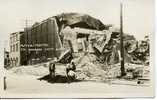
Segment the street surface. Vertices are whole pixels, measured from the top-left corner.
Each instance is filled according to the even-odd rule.
[[[103,93],[104,95],[109,93],[113,94],[124,93],[128,94],[126,96],[134,93],[137,95],[139,94],[143,96],[148,96],[143,93],[143,91],[151,90],[149,86],[142,85],[128,85],[134,83],[135,84],[135,82],[130,83],[126,84],[127,83],[127,82],[113,81],[113,83],[111,82],[99,82],[85,81],[68,83],[49,83],[46,81],[42,80],[42,81],[36,79],[40,77],[28,75],[24,75],[8,74],[7,77],[6,81],[7,85],[7,90],[6,88],[5,94],[13,93],[16,94],[37,94],[51,94],[49,95],[56,93],[63,93],[69,95],[67,94],[76,93],[84,94],[89,93]],[[123,84],[124,82],[125,84]],[[120,84],[117,84],[118,83]]]

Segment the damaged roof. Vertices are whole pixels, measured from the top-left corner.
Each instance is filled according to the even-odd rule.
[[[108,26],[103,24],[101,21],[97,19],[86,14],[74,13],[63,13],[55,17],[59,20],[57,21],[59,21],[67,26],[76,27],[85,28],[92,29],[101,30],[108,29]]]

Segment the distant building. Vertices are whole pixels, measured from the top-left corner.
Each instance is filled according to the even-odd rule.
[[[62,50],[62,45],[58,32],[58,26],[55,18],[50,18],[38,23],[36,23],[32,26],[28,28],[25,28],[23,32],[17,32],[10,34],[10,66],[18,66],[22,65],[35,64],[43,62],[54,59],[59,57],[63,49]]]
[[[49,18],[39,23],[35,23],[32,27],[24,29],[24,35],[21,36],[21,55],[22,62],[20,63],[27,64],[34,64],[43,62],[54,59],[59,57],[62,51],[62,44],[59,36],[58,27],[56,20],[53,16],[52,18]]]
[[[20,46],[21,42],[20,39],[21,41],[21,35],[25,32],[14,32],[16,33],[11,33],[10,36],[10,66],[17,66],[21,65],[21,50]]]
[[[8,51],[4,51],[4,68],[10,67],[9,66],[10,64],[9,53]]]

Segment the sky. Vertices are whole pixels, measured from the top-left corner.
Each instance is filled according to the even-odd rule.
[[[22,30],[25,26],[25,20],[27,19],[30,25],[35,22],[37,21],[39,22],[43,20],[48,18],[48,17],[63,13],[70,12],[76,12],[86,14],[88,14],[96,18],[101,20],[104,24],[112,24],[116,27],[119,27],[120,23],[120,0],[0,0],[0,37],[1,35],[0,43],[6,46],[9,46],[9,34],[15,32]],[[155,18],[154,0],[123,0],[123,15],[124,19],[123,22],[124,28],[124,32],[135,36],[138,40],[143,38],[145,34],[154,34],[155,32],[154,26],[155,22],[154,18]],[[5,44],[3,43],[5,40]]]

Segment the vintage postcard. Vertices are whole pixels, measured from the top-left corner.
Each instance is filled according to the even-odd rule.
[[[0,3],[0,32],[1,46],[2,52],[0,52],[1,56],[0,79],[0,85],[1,89],[0,92],[1,98],[122,98],[133,97],[131,98],[140,97],[155,97],[154,66],[154,52],[155,16],[154,10],[155,6],[155,0],[1,0]]]

